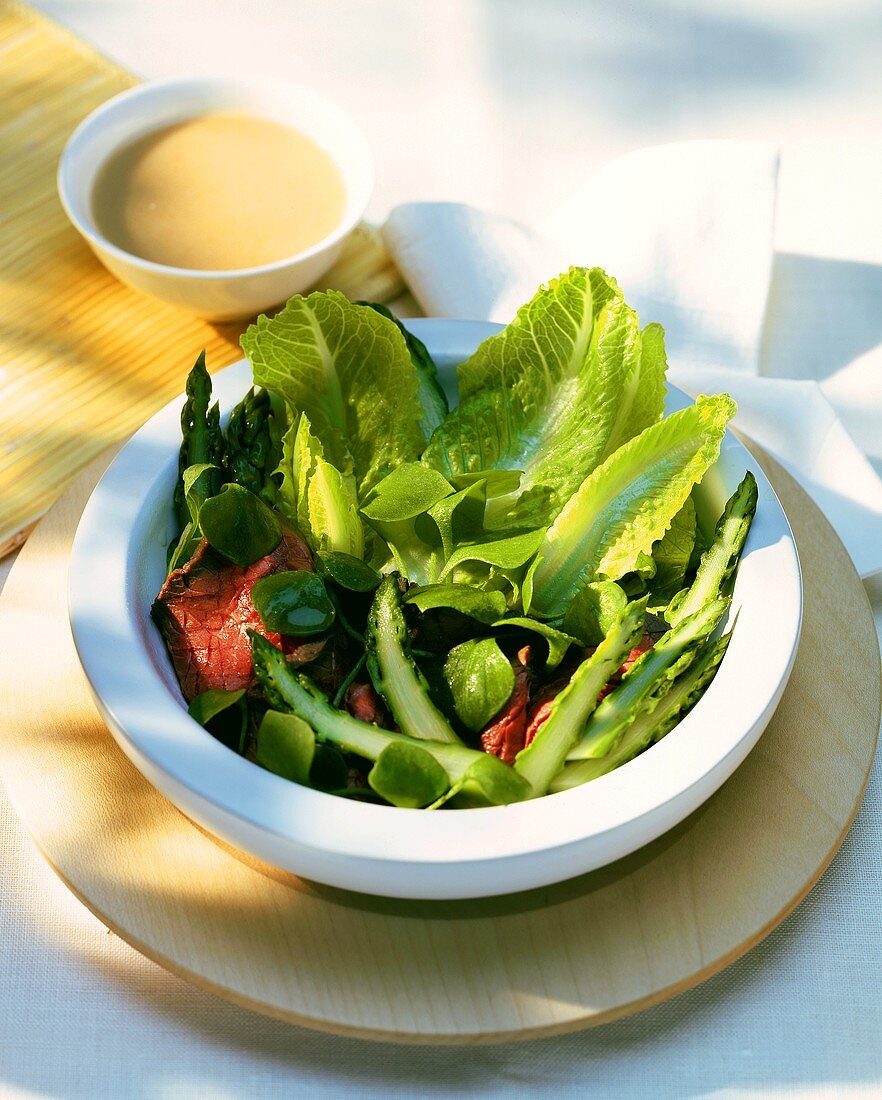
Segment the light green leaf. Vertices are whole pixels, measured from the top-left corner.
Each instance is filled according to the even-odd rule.
[[[563,629],[580,639],[584,645],[597,645],[610,631],[623,614],[628,603],[627,595],[619,585],[612,581],[591,582],[582,586],[568,606],[562,622]]]
[[[642,431],[641,435],[628,442],[586,478],[547,532],[524,582],[524,609],[549,619],[563,614],[582,585],[598,580],[617,580],[634,568],[640,553],[650,554],[653,544],[662,537],[693,488],[718,457],[726,424],[735,411],[735,403],[726,395],[699,398],[695,404]]]
[[[691,495],[675,516],[668,531],[653,547],[652,558],[655,567],[654,574],[648,586],[650,594],[649,609],[656,612],[666,607],[674,595],[682,588],[696,541],[696,509]]]
[[[343,473],[325,459],[322,443],[312,432],[308,416],[302,413],[299,418],[293,419],[283,439],[280,465],[275,472],[279,480],[277,506],[295,525],[315,550],[337,551],[360,558],[364,555],[365,545],[363,525],[359,516],[354,476]]]
[[[523,616],[509,616],[498,620],[492,624],[494,628],[501,628],[505,627],[524,630],[540,635],[547,643],[548,647],[547,667],[552,670],[559,665],[571,645],[577,645],[581,644],[578,639],[546,623]]]
[[[271,710],[266,711],[257,733],[256,756],[257,763],[267,770],[302,785],[309,785],[311,768],[314,760],[316,748],[314,732],[307,722],[293,714]]]
[[[502,539],[460,546],[448,559],[444,568],[441,579],[446,579],[455,574],[458,568],[471,562],[492,566],[505,571],[520,569],[529,562],[542,542],[545,532],[543,528],[535,531],[524,532]]]
[[[307,414],[327,460],[343,474],[353,472],[361,497],[400,463],[418,459],[426,442],[421,427],[423,411],[418,398],[418,379],[404,338],[394,323],[366,306],[356,306],[336,291],[293,297],[273,319],[262,315],[242,336],[241,344],[253,367],[254,382],[280,393],[294,409]]]
[[[505,613],[506,605],[502,593],[493,591],[487,592],[462,584],[441,583],[413,589],[407,595],[404,602],[416,606],[421,613],[438,608],[450,608],[478,621],[488,624],[497,622]]]
[[[575,268],[540,289],[504,331],[486,340],[458,370],[460,402],[436,432],[423,459],[450,477],[494,468],[523,471],[519,492],[495,497],[488,508],[488,527],[503,527],[510,521],[535,527],[552,520],[586,475],[624,442],[662,416],[665,365],[662,329],[651,325],[640,334],[636,313],[627,306],[617,284],[599,269]]]

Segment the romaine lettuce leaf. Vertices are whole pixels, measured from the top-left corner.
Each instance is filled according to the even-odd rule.
[[[449,478],[496,468],[523,472],[519,491],[492,499],[487,511],[487,527],[540,526],[551,521],[588,473],[623,443],[660,418],[663,410],[665,361],[663,331],[654,324],[639,332],[637,314],[627,306],[618,285],[599,269],[574,268],[540,289],[506,329],[485,341],[459,369],[459,403],[435,433],[423,459]]]
[[[735,411],[735,402],[725,394],[714,397],[699,397],[695,404],[644,430],[641,434],[624,445],[584,480],[547,532],[525,579],[523,590],[525,611],[549,619],[563,614],[582,586],[597,580],[617,580],[635,568],[640,553],[651,554],[653,544],[662,537],[693,488],[717,458],[726,424]]]
[[[418,459],[426,443],[421,426],[423,411],[418,398],[418,378],[402,334],[394,323],[368,307],[355,305],[336,291],[293,297],[273,319],[262,315],[242,336],[241,344],[252,365],[255,383],[280,393],[296,411],[308,413],[313,432],[323,446],[326,459],[342,474],[353,473],[362,499],[374,485],[401,463]]]
[[[385,305],[369,302],[359,302],[358,304],[367,306],[394,323],[403,336],[418,378],[418,397],[423,413],[421,424],[426,441],[430,439],[434,431],[447,415],[449,410],[447,398],[438,378],[436,366],[425,344],[414,335]]]
[[[678,591],[683,587],[696,541],[697,521],[694,501],[691,494],[675,517],[666,533],[653,547],[652,554],[654,573],[647,586],[650,594],[649,607],[651,611],[662,611]]]
[[[282,458],[274,476],[278,484],[277,507],[298,529],[314,550],[335,551],[362,558],[365,550],[364,529],[359,515],[354,477],[349,473],[343,473],[325,458],[321,442],[312,432],[308,416],[304,413],[292,420],[282,442]]]

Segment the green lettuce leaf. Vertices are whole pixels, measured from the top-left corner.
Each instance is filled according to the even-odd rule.
[[[617,580],[635,568],[640,553],[651,554],[653,544],[663,536],[694,487],[718,457],[726,424],[735,411],[735,402],[725,394],[714,397],[699,397],[695,404],[650,427],[622,447],[586,478],[547,532],[525,579],[523,593],[525,610],[544,618],[560,617],[583,586],[598,580]]]
[[[627,306],[618,285],[599,269],[574,268],[540,289],[506,329],[485,341],[458,370],[460,402],[434,434],[423,460],[450,477],[495,468],[522,472],[520,491],[493,499],[487,511],[488,527],[502,527],[512,523],[536,527],[550,522],[586,476],[624,442],[660,418],[663,410],[665,363],[663,333],[657,324],[639,332],[637,314]]]
[[[254,382],[282,395],[293,409],[308,414],[314,433],[324,447],[324,457],[342,474],[353,473],[359,493],[363,498],[374,485],[402,462],[418,460],[426,441],[420,424],[424,414],[418,398],[418,379],[405,340],[395,324],[368,307],[355,305],[336,291],[293,297],[273,319],[262,315],[242,336],[241,344],[253,367]]]
[[[282,458],[274,476],[278,486],[276,506],[298,529],[314,550],[341,552],[361,559],[365,551],[364,529],[359,515],[354,476],[341,471],[325,458],[322,443],[312,432],[309,417],[304,413],[298,418],[293,418],[282,442]]]
[[[438,378],[436,365],[424,343],[415,336],[385,305],[369,302],[359,302],[358,304],[367,306],[394,323],[401,333],[404,339],[418,378],[418,397],[423,413],[421,424],[426,440],[430,439],[434,431],[448,414],[449,408],[447,398]]]
[[[652,554],[654,573],[648,585],[650,595],[649,610],[654,611],[663,610],[676,593],[682,588],[689,567],[696,541],[697,524],[695,505],[691,494],[675,517],[666,533],[653,547]]]

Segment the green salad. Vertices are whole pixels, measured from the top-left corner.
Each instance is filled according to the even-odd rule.
[[[241,338],[254,382],[222,428],[203,355],[188,377],[168,574],[152,608],[193,717],[228,747],[289,780],[341,796],[412,808],[458,808],[507,804],[572,788],[620,767],[667,734],[702,696],[724,656],[730,635],[724,632],[735,573],[757,503],[757,483],[749,471],[719,517],[708,517],[695,505],[695,490],[716,461],[735,404],[728,395],[702,396],[684,410],[664,416],[666,360],[662,327],[640,324],[615,281],[599,269],[575,268],[540,288],[506,328],[484,341],[457,370],[458,403],[450,409],[429,350],[382,306],[351,302],[333,291],[292,298],[275,317],[261,316]]]

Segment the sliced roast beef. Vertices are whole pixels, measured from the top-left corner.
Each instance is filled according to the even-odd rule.
[[[347,711],[354,717],[362,721],[383,726],[385,719],[385,711],[382,700],[370,683],[353,683],[346,691],[344,699],[344,705]]]
[[[511,662],[512,668],[515,675],[515,683],[510,698],[502,709],[482,732],[480,738],[483,750],[502,759],[505,763],[513,764],[518,753],[524,747],[530,684],[529,669],[530,648],[525,646]]]
[[[568,684],[570,676],[559,678],[544,686],[530,703],[524,741],[525,746],[531,743],[539,729],[550,716],[553,703],[557,696]],[[636,646],[632,648],[622,665],[600,692],[598,701],[604,698],[622,679],[642,655],[653,647],[658,635],[652,633],[647,629]],[[590,656],[593,650],[589,649],[584,651],[583,660]]]
[[[296,532],[286,531],[276,550],[244,569],[236,566],[202,541],[190,561],[169,575],[153,605],[152,614],[166,642],[183,694],[188,701],[210,689],[237,690],[251,686],[254,677],[248,628],[267,636],[275,645],[282,645],[280,636],[266,631],[251,601],[251,588],[258,579],[283,570],[312,569],[312,560],[309,550]],[[306,648],[295,643],[291,657],[298,662],[297,649]]]

